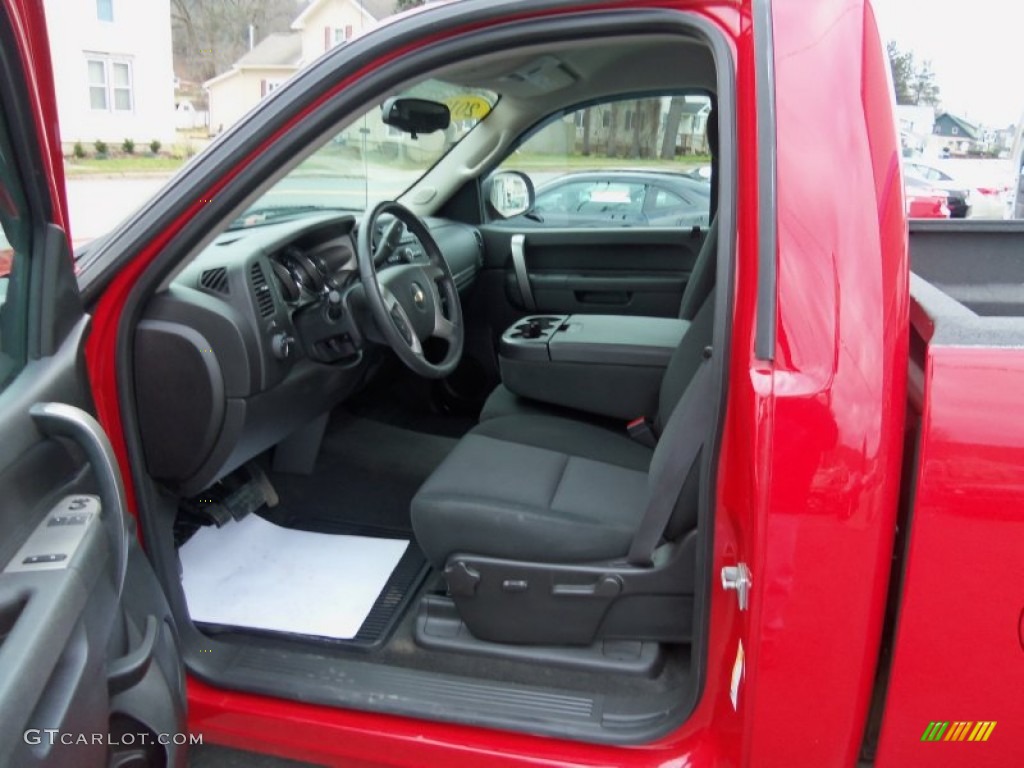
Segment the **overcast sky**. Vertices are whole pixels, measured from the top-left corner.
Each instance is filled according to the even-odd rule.
[[[895,40],[902,50],[912,50],[916,59],[931,59],[937,78],[943,107],[955,114],[990,127],[1002,127],[1017,122],[1024,110],[1024,0],[872,0],[883,40]]]

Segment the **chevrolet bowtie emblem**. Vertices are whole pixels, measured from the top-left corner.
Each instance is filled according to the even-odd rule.
[[[424,290],[417,284],[413,282],[411,289],[413,302],[418,309],[424,309],[426,297]]]

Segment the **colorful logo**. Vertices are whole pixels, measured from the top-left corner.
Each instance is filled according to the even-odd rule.
[[[942,741],[987,741],[996,725],[996,721],[957,721],[950,723],[950,721],[933,721],[928,724],[920,740],[933,742]]]

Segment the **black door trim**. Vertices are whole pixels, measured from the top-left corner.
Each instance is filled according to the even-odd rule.
[[[777,154],[774,49],[771,0],[753,0],[753,14],[757,113],[756,118],[758,141],[758,226],[759,230],[758,275],[755,339],[755,354],[761,360],[772,361],[775,355],[777,312],[777,220],[776,216]]]

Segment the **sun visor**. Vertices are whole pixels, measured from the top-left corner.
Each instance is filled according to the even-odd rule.
[[[500,78],[502,92],[517,96],[530,96],[557,91],[569,87],[580,79],[558,59],[553,56],[544,56],[513,72]]]

